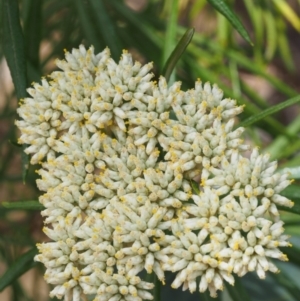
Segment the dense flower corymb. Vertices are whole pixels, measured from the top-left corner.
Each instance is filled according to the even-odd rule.
[[[45,219],[44,231],[52,241],[38,244],[40,253],[35,259],[45,264],[45,281],[55,286],[49,295],[76,301],[86,300],[86,296],[94,296],[96,301],[128,301],[151,300],[153,284],[141,280],[138,275],[143,270],[155,274],[163,283],[165,270],[177,273],[171,287],[210,292],[211,296],[216,296],[217,290],[222,290],[224,281],[234,284],[234,274],[241,276],[255,270],[260,278],[265,278],[265,271],[278,272],[272,259],[288,260],[278,247],[289,246],[276,205],[292,207],[293,203],[279,194],[290,182],[286,174],[276,174],[276,162],[269,162],[268,155],[260,155],[257,149],[252,150],[250,158],[243,156],[243,151],[248,150],[241,137],[244,128],[233,129],[235,116],[243,111],[232,99],[223,99],[223,93],[217,86],[197,81],[193,90],[181,91],[179,81],[168,87],[164,77],[152,82],[151,64],[142,65],[133,61],[131,55],[124,51],[118,64],[111,59],[108,48],[96,56],[92,47],[87,50],[81,47],[65,54],[66,60],[56,62],[61,71],[52,72],[49,81],[43,79],[41,84],[35,84],[27,92],[32,96],[22,100],[18,113],[22,119],[16,122],[21,132],[20,143],[28,144],[25,152],[31,155],[31,163],[41,165],[37,182],[39,189],[45,192],[39,199],[46,209],[41,212]]]

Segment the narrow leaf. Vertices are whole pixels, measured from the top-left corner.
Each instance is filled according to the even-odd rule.
[[[9,143],[16,147],[21,148],[22,146],[20,143],[19,145],[17,141],[9,140],[8,141]]]
[[[280,111],[287,107],[288,107],[299,102],[300,102],[300,95],[296,96],[283,102],[279,104],[274,106],[248,118],[239,124],[239,126],[247,127],[267,117],[268,116]]]
[[[271,160],[273,160],[280,157],[284,149],[287,149],[291,141],[287,136],[293,136],[297,134],[299,132],[300,128],[300,116],[298,116],[287,126],[286,131],[288,135],[281,135],[276,138],[268,147],[263,150],[271,154]],[[285,163],[284,166],[296,166],[300,164],[300,160],[297,160],[297,158],[295,158],[290,161]],[[289,162],[291,162],[291,165],[289,165]]]
[[[262,24],[263,22],[262,9],[261,5],[258,4],[257,1],[244,1],[244,3],[248,13],[251,20],[251,24],[253,28],[253,32],[254,40],[255,45],[253,50],[254,54],[254,60],[257,65],[262,65],[263,61],[262,52],[263,47],[262,46],[264,43],[264,32],[265,28]]]
[[[99,40],[94,26],[92,21],[90,17],[89,7],[86,3],[86,1],[79,0],[75,0],[74,3],[77,11],[80,24],[82,28],[84,34],[89,44],[93,44],[97,52],[102,50],[104,47]]]
[[[14,202],[2,202],[1,204],[4,208],[16,210],[42,210],[44,209],[43,205],[42,205],[37,201],[32,200],[32,201]]]
[[[300,293],[299,287],[298,286],[294,281],[293,277],[292,277],[284,271],[281,270],[281,272],[277,274],[270,273],[271,276],[275,279],[279,286],[283,288],[294,297],[294,300],[298,300]]]
[[[156,301],[160,301],[161,299],[161,283],[157,276],[155,274],[154,279],[154,283],[153,281],[154,285],[153,292],[154,300]]]
[[[242,284],[239,278],[240,277],[235,276],[235,281],[234,286],[232,286],[226,282],[225,281],[225,286],[232,300],[233,301],[241,301],[239,300],[247,301],[251,301],[251,300],[248,294]]]
[[[292,88],[287,84],[282,81],[269,73],[261,67],[256,64],[253,64],[253,61],[240,52],[231,49],[227,49],[224,53],[225,56],[237,62],[239,66],[244,68],[249,71],[253,73],[257,76],[260,76],[264,78],[268,81],[273,85],[275,89],[281,92],[289,97],[293,97],[297,95],[298,95],[297,91]],[[215,47],[216,45],[211,44],[211,46]]]
[[[232,27],[230,27],[230,25],[227,20],[223,15],[219,14],[217,16],[217,39],[222,47],[228,47],[228,45],[230,42],[230,36],[232,31]]]
[[[167,60],[174,49],[176,45],[177,23],[178,15],[178,11],[179,1],[177,0],[168,0],[170,1],[166,1],[166,2],[168,9],[168,16],[169,20],[167,23],[167,27],[165,37],[165,41],[162,56],[162,62],[163,62],[162,66],[164,66]],[[170,76],[169,83],[170,86],[176,80],[175,76],[176,72],[175,69]]]
[[[300,156],[298,156],[288,161],[280,166],[281,169],[288,168],[292,167],[290,168],[299,167],[300,165]],[[295,178],[293,177],[291,176],[291,178]]]
[[[280,194],[284,195],[284,196],[293,200],[295,199],[299,199],[300,202],[300,186],[295,184],[292,184],[283,190]]]
[[[121,50],[121,47],[120,42],[117,35],[115,25],[108,12],[103,2],[104,1],[93,0],[89,0],[92,10],[91,9],[92,14],[94,14],[97,28],[106,44],[110,49],[112,53],[113,58],[116,59],[118,58]]]
[[[141,274],[140,276],[144,282],[145,281],[151,283],[155,284],[154,285],[153,289],[150,290],[150,292],[153,296],[154,297],[153,300],[156,301],[160,301],[161,298],[160,297],[161,294],[160,293],[161,284],[156,274],[153,272],[150,274],[145,271],[147,270],[144,270]]]
[[[196,181],[192,180],[190,180],[190,183],[192,187],[193,192],[197,194],[201,193],[200,192],[199,185]]]
[[[2,14],[3,22],[3,47],[5,56],[11,73],[15,88],[18,99],[20,99],[26,96],[27,79],[26,74],[26,69],[25,50],[24,39],[20,23],[19,15],[18,2],[17,0],[3,0],[3,16]]]
[[[227,96],[234,98],[233,91],[220,81],[218,75],[207,68],[202,68],[200,64],[195,64],[195,60],[189,56],[186,56],[184,60],[185,60],[190,67],[192,74],[196,77],[200,77],[203,81],[207,81],[217,83]],[[268,124],[268,130],[275,135],[279,133],[286,135],[286,131],[285,127],[272,117],[269,116],[265,118],[264,123]],[[245,113],[249,115],[254,114],[258,114],[260,111],[260,109],[246,98],[241,96],[237,100],[240,105],[245,104]],[[192,44],[189,50],[189,53],[192,49],[194,55],[198,48],[193,49]]]
[[[204,292],[199,294],[200,296],[200,300],[203,301],[201,300],[206,301],[221,301],[221,297],[220,296],[221,292],[219,291],[217,296],[215,297],[210,296],[210,294],[208,290],[207,290]]]
[[[295,12],[295,11],[286,1],[282,0],[273,0],[274,4],[276,5],[278,9],[281,13],[286,18],[288,22],[290,22],[295,29],[299,32],[300,32],[300,19]]]
[[[206,0],[198,0],[191,3],[192,6],[190,10],[189,17],[191,21],[194,21],[199,15],[199,14],[205,5],[206,4]]]
[[[276,20],[270,10],[268,8],[264,10],[262,15],[263,15],[266,31],[266,41],[265,52],[265,56],[267,60],[271,60],[274,56],[276,50],[277,42],[277,37]]]
[[[254,45],[253,44],[248,33],[238,18],[229,7],[223,0],[207,0],[215,9],[227,18],[227,19],[232,25],[240,34],[250,45]]]
[[[165,40],[163,52],[163,64],[165,64],[171,53],[174,49],[176,45],[176,41],[175,40],[177,31],[177,27],[178,7],[178,0],[169,0],[168,2],[167,0],[168,8],[168,14],[169,20],[167,23],[167,27],[165,36]]]
[[[24,5],[26,8],[24,7],[26,14],[24,21],[24,32],[26,44],[25,43],[26,49],[27,58],[36,69],[39,70],[39,51],[41,35],[42,25],[41,27],[42,17],[41,9],[42,7],[42,1],[38,0],[31,0],[29,1],[24,1]],[[32,77],[31,80],[35,80]]]
[[[0,279],[0,291],[1,291],[8,286],[23,274],[33,267],[36,264],[33,260],[34,256],[36,255],[38,251],[37,251],[36,247],[35,247],[30,250],[19,257],[6,271],[2,276]]]
[[[2,12],[3,28],[3,48],[4,52],[11,74],[15,88],[17,97],[19,99],[26,97],[27,78],[26,71],[25,47],[23,34],[21,28],[19,16],[18,1],[16,0],[3,0],[2,6],[3,10]],[[23,149],[22,156],[22,177],[24,183],[27,173],[28,169],[28,165],[29,157],[24,153],[25,145],[21,148]]]
[[[187,30],[171,54],[166,63],[163,69],[163,73],[162,73],[165,77],[167,81],[168,81],[175,66],[187,47],[191,41],[195,30],[196,29],[192,28]]]
[[[110,0],[110,5],[112,5],[116,11],[118,13],[129,23],[133,25],[135,28],[135,30],[142,32],[145,37],[153,42],[155,45],[160,47],[162,44],[162,39],[157,35],[157,31],[153,29],[151,24],[145,22],[139,14],[133,11],[121,1],[117,0]]]
[[[289,260],[290,261],[300,266],[300,259],[299,255],[300,253],[300,249],[293,245],[292,248],[281,248],[283,252],[284,253],[286,254]],[[299,225],[299,221],[298,220],[296,225]]]
[[[233,60],[237,62],[238,66],[244,68],[248,71],[262,77],[268,81],[277,90],[289,97],[293,97],[299,94],[296,90],[292,88],[287,84],[276,77],[267,72],[266,68],[262,66],[258,66],[257,64],[253,64],[253,59],[249,58],[246,54],[241,53],[241,51],[236,50],[229,48],[220,47],[220,43],[206,37],[195,32],[194,38],[194,42],[198,43],[208,49],[211,58],[214,55],[224,56],[230,60]],[[178,33],[182,33],[186,30],[184,28],[180,28]],[[199,50],[199,46],[197,45],[197,46]],[[196,56],[199,57],[199,54]],[[208,53],[207,52],[202,53]]]
[[[288,212],[293,213],[299,215],[300,215],[300,201],[296,201],[295,200],[294,205],[292,208],[280,206],[277,206],[279,210]]]
[[[295,69],[295,65],[291,51],[290,42],[290,41],[287,34],[287,27],[285,22],[279,17],[277,17],[276,24],[276,28],[278,36],[278,48],[280,56],[284,63],[286,67],[289,71],[294,71]]]
[[[293,136],[295,137],[290,137],[293,139],[290,139],[290,143],[289,143],[287,148],[283,149],[282,149],[281,153],[277,156],[277,159],[288,158],[293,155],[297,153],[300,149],[300,140],[296,137],[298,136]]]

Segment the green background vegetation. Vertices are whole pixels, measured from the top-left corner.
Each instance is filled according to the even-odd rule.
[[[287,170],[296,181],[282,193],[296,202],[294,208],[282,212],[286,232],[292,235],[293,247],[284,249],[290,259],[290,263],[277,263],[282,271],[276,275],[270,275],[262,282],[254,273],[237,280],[234,287],[227,286],[216,300],[231,301],[293,301],[299,300],[300,292],[300,155],[300,109],[298,104],[300,100],[300,1],[268,0],[208,0],[127,0],[0,0],[0,202],[0,299],[4,301],[32,300],[39,301],[48,300],[48,289],[42,278],[43,267],[33,262],[33,257],[36,253],[35,243],[46,239],[42,232],[42,221],[39,211],[41,207],[37,201],[39,193],[35,187],[35,167],[27,169],[28,160],[17,143],[18,132],[15,127],[17,100],[27,96],[26,88],[55,69],[54,59],[63,57],[65,49],[77,48],[82,42],[85,46],[94,45],[97,53],[108,45],[114,59],[118,60],[123,49],[128,49],[136,59],[143,63],[153,61],[156,78],[161,74],[170,76],[169,81],[181,80],[184,89],[193,88],[196,78],[218,84],[227,97],[237,99],[238,103],[247,105],[239,120],[246,128],[245,139],[251,144],[260,146],[262,151],[270,153],[272,159],[279,161],[280,170]],[[186,294],[163,287],[161,291],[161,300],[211,300],[208,294]],[[191,42],[192,30],[178,43],[186,31],[192,27],[196,29]],[[5,63],[4,56],[9,66],[10,74]]]

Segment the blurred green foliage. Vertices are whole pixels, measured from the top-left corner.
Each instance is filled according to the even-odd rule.
[[[34,266],[32,259],[36,251],[34,245],[37,240],[44,239],[41,233],[42,223],[39,213],[38,193],[35,187],[35,174],[33,169],[29,169],[25,187],[22,182],[27,172],[27,158],[17,143],[17,133],[14,123],[17,100],[26,96],[26,88],[34,81],[39,81],[41,76],[46,75],[55,69],[54,60],[63,57],[65,48],[69,50],[81,44],[94,45],[97,52],[108,46],[117,61],[123,49],[129,49],[138,61],[154,61],[156,78],[168,69],[170,81],[181,80],[184,88],[192,88],[196,78],[218,84],[226,96],[246,105],[241,120],[247,128],[245,137],[270,153],[272,158],[280,160],[280,168],[290,172],[295,182],[284,194],[294,200],[296,206],[283,215],[287,232],[292,234],[293,247],[284,251],[289,255],[290,263],[282,265],[282,274],[267,277],[266,281],[259,281],[255,275],[250,275],[238,281],[234,287],[226,287],[219,300],[242,300],[288,301],[298,300],[300,293],[300,284],[293,275],[300,275],[300,218],[300,185],[300,142],[299,135],[300,129],[299,88],[294,83],[300,71],[300,62],[296,60],[292,46],[300,43],[300,1],[266,0],[241,1],[203,0],[145,0],[141,1],[101,0],[0,0],[0,45],[1,71],[4,75],[3,59],[5,55],[12,77],[15,89],[10,90],[2,76],[0,106],[0,203],[0,256],[1,262],[0,291],[11,284],[10,300],[40,300],[35,290],[30,296],[17,278]],[[162,289],[161,296],[163,300],[211,300],[208,294],[192,295]],[[174,52],[176,45],[188,28],[196,27],[192,42],[188,39]],[[293,118],[282,119],[281,109],[293,105]],[[41,269],[38,265],[38,274],[42,275]],[[185,46],[187,50],[181,55]],[[173,66],[177,64],[172,74]]]

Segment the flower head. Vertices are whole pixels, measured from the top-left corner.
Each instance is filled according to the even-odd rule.
[[[61,70],[50,74],[50,81],[43,79],[41,84],[35,84],[27,91],[31,96],[23,100],[18,112],[22,120],[15,122],[21,131],[20,143],[29,144],[25,152],[32,155],[31,164],[40,163],[38,186],[44,193],[39,199],[46,209],[42,211],[46,224],[44,231],[52,241],[37,245],[41,253],[34,258],[46,266],[45,280],[55,286],[49,295],[68,300],[84,300],[85,296],[94,295],[96,300],[125,301],[151,300],[153,284],[142,281],[138,275],[142,270],[156,275],[163,283],[165,270],[177,274],[171,287],[187,289],[193,292],[198,288],[201,293],[208,289],[213,297],[218,290],[222,290],[224,281],[234,285],[234,274],[241,276],[254,269],[260,278],[265,278],[265,271],[278,272],[271,259],[288,260],[279,248],[289,245],[277,207],[278,205],[291,207],[294,203],[279,194],[290,182],[286,174],[276,174],[276,162],[269,162],[269,155],[260,155],[256,148],[248,159],[242,152],[250,148],[242,140],[243,128],[234,129],[234,118],[244,109],[233,100],[223,98],[223,93],[217,86],[197,81],[194,89],[183,92],[179,81],[169,87],[163,76],[156,82],[152,81],[152,63],[143,66],[133,60],[130,54],[124,51],[118,64],[111,58],[108,48],[96,55],[92,46],[89,50],[81,47],[65,54],[65,59],[56,63]]]

